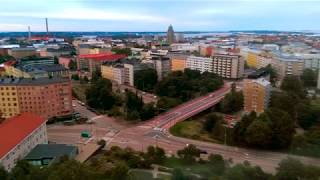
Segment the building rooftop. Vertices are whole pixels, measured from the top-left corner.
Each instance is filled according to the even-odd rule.
[[[116,54],[106,53],[103,53],[99,54],[88,54],[80,55],[77,57],[87,59],[92,59],[98,61],[114,61],[122,59],[127,57],[126,55],[122,54]]]
[[[25,138],[42,124],[46,122],[47,121],[43,118],[39,116],[32,113],[25,112],[17,116],[10,118],[9,118],[0,124],[0,158],[1,158],[5,155]]]
[[[253,81],[265,87],[270,85],[270,82],[263,78],[260,78]]]
[[[35,51],[37,50],[33,47],[27,47],[25,48],[13,48],[10,50],[15,51]]]
[[[30,78],[11,78],[5,77],[7,78],[0,78],[0,86],[13,86],[13,85],[17,86],[26,85],[26,86],[31,85],[44,85],[56,83],[63,83],[71,81],[67,78],[61,78],[57,77],[49,78],[36,78],[38,79]]]
[[[77,147],[75,146],[63,144],[38,144],[35,148],[31,150],[31,152],[23,159],[30,160],[35,160],[47,158],[58,158],[65,155],[68,155],[76,151],[77,151]]]
[[[37,70],[48,72],[66,71],[67,69],[63,66],[59,64],[48,65],[42,64],[38,64],[40,65],[34,65],[25,69],[28,72],[32,71]]]

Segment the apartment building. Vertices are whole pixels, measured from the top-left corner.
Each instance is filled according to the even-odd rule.
[[[243,58],[239,55],[225,54],[214,54],[216,55],[212,56],[213,59],[212,72],[219,75],[224,78],[233,79],[243,78],[244,66],[244,62]]]
[[[253,111],[257,113],[262,113],[268,107],[270,99],[271,93],[271,87],[270,82],[262,78],[258,79],[250,80],[249,79],[245,80],[244,83],[243,93],[244,95],[244,108],[245,112],[249,113]]]
[[[154,69],[157,71],[158,81],[160,81],[171,72],[171,61],[169,57],[163,56],[153,56],[151,59],[154,65]]]
[[[30,56],[34,56],[38,53],[36,53],[36,49],[32,47],[31,48],[27,47],[29,48],[13,48],[8,50],[8,54],[12,56],[17,59],[19,59]]]
[[[186,67],[186,63],[188,56],[189,55],[179,54],[168,54],[168,58],[169,56],[171,60],[171,71],[184,71],[184,70]]]
[[[105,54],[89,54],[79,55],[77,59],[77,64],[78,70],[88,71],[91,75],[95,70],[100,71],[101,69],[101,65],[106,62],[116,62],[127,57],[126,55],[122,54],[112,54],[109,53]]]
[[[131,86],[134,86],[134,76],[135,72],[141,70],[146,69],[153,68],[153,64],[147,63],[141,63],[134,59],[130,59],[132,60],[124,60],[120,62],[116,63],[111,63],[113,62],[106,63],[101,66],[101,73],[102,77],[110,80],[115,82],[119,84],[123,84]]]
[[[298,76],[302,75],[304,68],[304,60],[298,59],[296,57],[292,56],[284,56],[278,55],[273,58],[271,62],[271,66],[277,71],[277,76],[278,74],[279,79],[283,79],[286,75],[293,75]]]
[[[201,72],[202,73],[207,71],[208,72],[213,72],[213,59],[211,58],[202,57],[192,56],[188,56],[186,62],[186,68],[192,69],[193,70],[197,70]]]
[[[1,146],[0,151],[0,164],[8,171],[12,170],[16,164],[17,161],[24,158],[36,145],[41,144],[47,144],[48,142],[46,128],[46,119],[43,118],[35,114],[25,112],[17,116],[9,118],[0,124],[0,142]]]
[[[272,64],[273,59],[272,55],[264,54],[259,54],[257,57],[257,61],[256,68],[258,69],[263,68],[269,65],[270,64]]]
[[[72,104],[71,81],[67,78],[40,78],[36,79],[32,78],[2,78],[0,81],[0,109],[3,117],[8,118],[16,115],[23,112],[31,112],[41,116],[45,118],[49,118],[71,114],[73,111]]]

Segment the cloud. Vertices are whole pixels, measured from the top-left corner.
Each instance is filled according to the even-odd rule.
[[[84,20],[100,20],[123,21],[133,21],[156,22],[168,22],[168,19],[162,17],[143,14],[134,13],[126,12],[115,12],[107,10],[101,10],[85,8],[80,7],[78,8],[68,8],[52,12],[27,12],[29,13],[23,12],[0,12],[0,16],[15,17],[24,17],[39,18],[43,18],[47,17],[48,18],[61,19]]]
[[[18,24],[4,23],[0,23],[0,31],[25,31],[27,30],[27,26],[22,24]]]

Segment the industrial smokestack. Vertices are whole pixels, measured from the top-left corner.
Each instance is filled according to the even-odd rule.
[[[48,20],[49,19],[45,18],[46,24],[46,28],[47,36],[49,36],[48,24]]]
[[[30,26],[28,26],[28,39],[31,40],[31,33]]]

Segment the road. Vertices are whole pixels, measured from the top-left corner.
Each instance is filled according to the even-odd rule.
[[[266,151],[261,151],[234,147],[182,138],[173,136],[169,134],[168,129],[176,123],[192,116],[199,112],[212,106],[218,102],[230,89],[228,84],[219,90],[202,97],[190,101],[180,105],[148,121],[135,125],[122,124],[116,119],[102,115],[98,115],[88,110],[86,106],[82,106],[78,101],[74,101],[75,106],[74,109],[82,115],[88,117],[94,124],[87,124],[70,126],[66,126],[57,124],[48,126],[48,136],[49,140],[54,142],[78,145],[81,140],[80,135],[81,131],[86,130],[91,131],[95,139],[103,139],[107,141],[107,148],[116,145],[122,147],[129,147],[141,151],[146,151],[147,147],[151,145],[157,145],[165,149],[168,154],[175,154],[177,150],[184,148],[188,144],[194,144],[199,148],[213,154],[221,154],[224,158],[233,160],[233,162],[238,163],[248,160],[252,165],[259,165],[264,171],[272,173],[274,171],[280,161],[288,156],[288,154]],[[320,160],[312,158],[294,156],[290,155],[291,156],[296,158],[307,164],[312,164],[316,165],[320,164]]]
[[[130,147],[137,150],[144,151],[151,145],[156,145],[165,149],[168,154],[175,154],[177,150],[184,148],[188,144],[194,144],[199,148],[213,154],[220,154],[227,159],[231,159],[236,163],[240,163],[246,160],[252,164],[257,165],[267,172],[273,173],[279,162],[283,159],[289,156],[288,154],[276,152],[254,150],[250,149],[240,148],[205,142],[172,136],[168,131],[169,128],[179,121],[184,120],[212,106],[221,100],[230,89],[229,84],[226,84],[224,87],[206,96],[198,98],[178,106],[165,113],[158,116],[147,122],[142,123],[136,126],[127,128],[120,131],[116,136],[112,138],[109,147],[114,145],[122,147]],[[307,164],[312,164],[316,165],[320,164],[320,159],[311,158],[289,155],[296,158]]]

